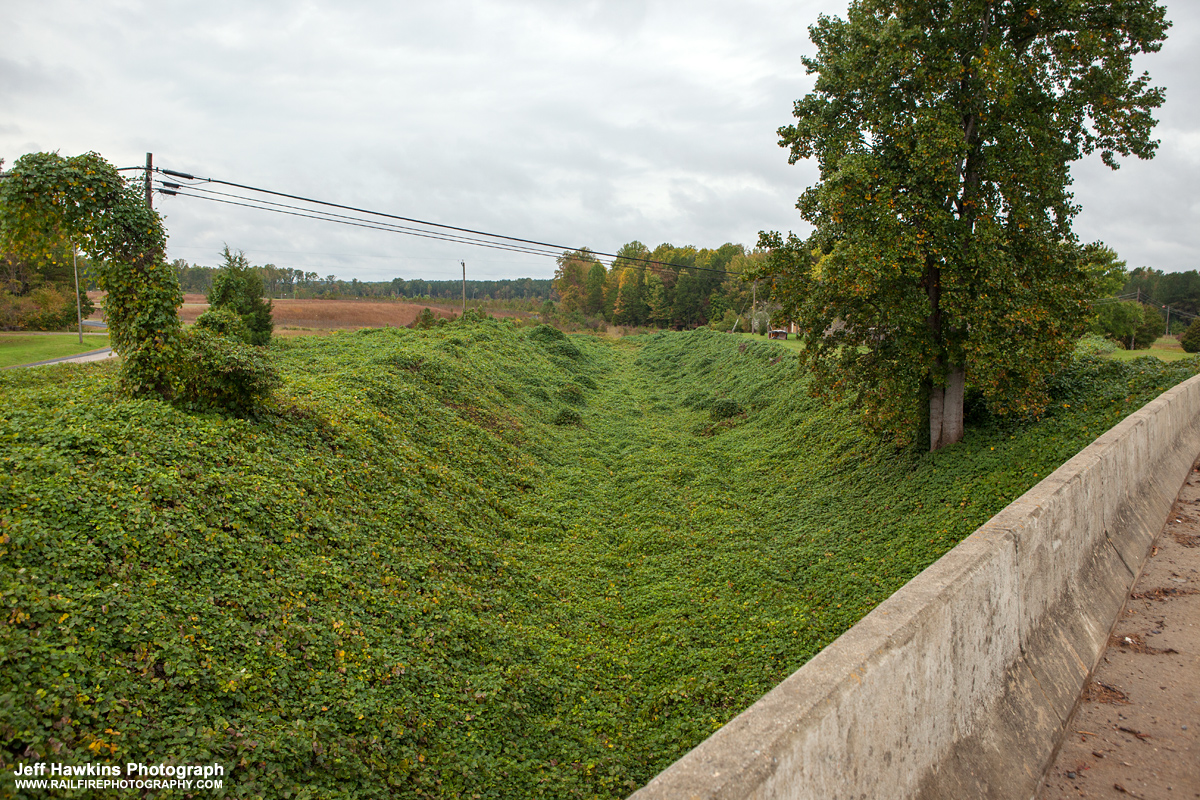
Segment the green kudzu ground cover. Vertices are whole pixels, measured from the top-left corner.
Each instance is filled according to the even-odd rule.
[[[807,396],[793,354],[774,345],[701,330],[609,341],[471,319],[425,332],[389,329],[275,343],[282,383],[275,407],[253,420],[189,413],[157,401],[118,399],[112,365],[71,366],[0,374],[0,713],[1,771],[37,757],[70,763],[224,763],[227,795],[238,797],[622,797],[760,696],[1000,508],[1122,417],[1196,370],[1197,362],[1079,360],[1059,380],[1051,412],[1038,423],[975,422],[962,444],[936,454],[900,453],[860,432],[846,408],[822,406]]]

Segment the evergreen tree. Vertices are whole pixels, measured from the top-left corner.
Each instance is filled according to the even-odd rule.
[[[1200,317],[1197,317],[1189,326],[1181,338],[1181,345],[1185,352],[1192,353],[1200,352]]]
[[[693,328],[706,322],[703,312],[703,304],[704,298],[700,282],[691,271],[685,270],[679,274],[675,287],[673,302],[672,316],[675,326],[683,328]]]
[[[1148,349],[1159,338],[1164,335],[1165,321],[1161,314],[1151,306],[1144,306],[1142,321],[1134,333],[1133,349]]]
[[[264,288],[261,274],[250,265],[243,251],[232,252],[226,243],[222,252],[223,264],[220,271],[214,277],[207,297],[211,309],[227,308],[240,316],[248,332],[247,343],[262,346],[269,344],[273,329],[272,302],[264,299]]]

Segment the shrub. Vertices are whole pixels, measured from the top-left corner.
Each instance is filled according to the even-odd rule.
[[[196,326],[216,334],[236,339],[250,345],[250,332],[242,318],[228,307],[211,308],[200,315],[196,321]]]
[[[92,312],[95,306],[82,290],[79,294],[79,308],[77,309],[74,288],[67,285],[43,284],[24,297],[11,297],[19,307],[23,307],[25,314],[19,321],[19,327],[28,330],[50,331],[76,327],[77,315],[87,318]],[[0,297],[8,296],[7,293],[0,293]]]
[[[547,324],[541,324],[530,331],[528,335],[531,340],[543,345],[548,353],[565,357],[576,361],[582,357],[582,353],[576,345],[561,331]]]
[[[419,313],[414,321],[407,327],[420,330],[427,330],[432,328],[437,324],[437,320],[430,308],[425,307]]]
[[[1097,356],[1110,354],[1118,349],[1116,344],[1100,335],[1094,333],[1090,333],[1083,336],[1076,345],[1075,354],[1081,356]]]
[[[263,346],[269,343],[273,329],[271,301],[263,299],[264,289],[261,275],[252,268],[243,252],[232,253],[226,244],[223,253],[224,265],[213,279],[212,286],[207,297],[212,308],[227,308],[239,315],[249,332],[246,343]]]
[[[731,309],[725,311],[724,315],[720,318],[711,320],[708,326],[711,330],[726,332],[734,331],[735,324],[743,332],[745,328],[744,324],[739,324],[739,315]]]
[[[180,344],[181,356],[177,362],[178,376],[177,403],[196,410],[212,410],[242,415],[254,412],[268,397],[280,378],[264,350],[246,344],[230,336],[223,336],[206,327],[197,326],[189,330],[182,338]]]
[[[1181,339],[1181,345],[1184,350],[1189,353],[1193,353],[1200,352],[1200,318],[1196,318],[1191,324],[1184,333]]]
[[[550,325],[542,323],[529,332],[528,336],[530,340],[541,343],[550,343],[558,341],[567,341],[566,335],[560,330]]]
[[[466,310],[461,317],[456,318],[452,317],[456,321],[465,324],[469,324],[488,321],[494,319],[485,309],[472,308]]]
[[[7,292],[0,293],[0,327],[4,328],[30,330],[56,330],[63,327],[76,316],[74,304],[52,285],[43,285],[24,296],[17,296]]]

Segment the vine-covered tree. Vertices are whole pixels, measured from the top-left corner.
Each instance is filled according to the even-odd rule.
[[[931,450],[955,442],[962,437],[964,387],[968,381],[980,390],[993,413],[1037,413],[1045,407],[1045,380],[1069,354],[1085,323],[1095,283],[1072,231],[1071,162],[1096,151],[1115,170],[1117,155],[1151,158],[1158,144],[1150,136],[1164,92],[1133,72],[1132,56],[1159,50],[1168,26],[1164,8],[1150,0],[857,0],[843,19],[824,16],[809,30],[818,52],[803,62],[817,77],[814,92],[795,103],[796,124],[780,129],[781,145],[790,148],[790,162],[815,156],[822,180],[803,194],[797,207],[816,230],[808,241],[765,233],[760,243],[772,250],[767,272],[788,276],[796,284],[790,306],[805,330],[803,358],[815,374],[819,393],[854,396],[870,422],[910,441],[927,419]]]
[[[0,242],[5,252],[34,259],[47,258],[55,244],[65,240],[76,243],[90,258],[94,277],[107,294],[104,304],[113,349],[122,355],[122,382],[133,395],[151,393],[167,397],[173,393],[172,368],[179,340],[180,324],[176,309],[183,301],[175,271],[165,260],[166,231],[158,214],[146,205],[139,187],[125,181],[111,164],[95,152],[67,158],[54,153],[33,153],[18,158],[8,176],[0,181]]]

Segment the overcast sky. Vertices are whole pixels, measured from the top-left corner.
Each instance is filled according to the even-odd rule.
[[[727,241],[753,245],[760,229],[808,231],[793,207],[797,197],[818,176],[812,164],[789,165],[774,131],[791,120],[792,102],[812,88],[799,57],[813,51],[806,29],[822,13],[844,15],[845,1],[609,0],[605,2],[447,0],[437,3],[398,3],[369,0],[157,2],[41,0],[7,4],[0,62],[0,155],[10,163],[26,152],[56,150],[68,156],[94,149],[120,167],[142,164],[148,151],[161,167],[403,215],[565,245],[611,251],[630,240],[714,248]],[[1168,94],[1157,131],[1162,146],[1153,162],[1130,161],[1114,174],[1093,158],[1076,165],[1077,232],[1082,241],[1103,240],[1130,263],[1174,271],[1200,268],[1195,233],[1200,216],[1199,12],[1194,4],[1173,0],[1166,5],[1174,26],[1162,51],[1141,62]],[[465,259],[469,278],[550,277],[553,260],[304,220],[179,197],[157,197],[170,232],[169,257],[213,265],[223,243],[246,251],[251,261],[368,280],[456,277]]]

